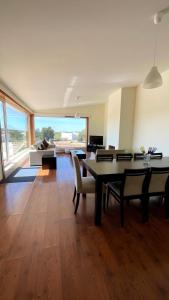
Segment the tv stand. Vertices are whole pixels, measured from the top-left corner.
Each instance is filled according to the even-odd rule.
[[[87,147],[87,152],[96,152],[97,149],[105,149],[105,146],[101,145],[92,144],[88,144]]]

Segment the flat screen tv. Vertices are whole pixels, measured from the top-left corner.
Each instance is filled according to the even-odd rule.
[[[90,144],[99,145],[103,145],[103,136],[95,136],[91,135],[89,140]]]

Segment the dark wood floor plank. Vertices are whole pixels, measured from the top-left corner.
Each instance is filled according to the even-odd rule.
[[[0,300],[8,300],[15,299],[15,295],[17,291],[17,286],[19,278],[20,271],[22,263],[22,260],[20,259],[14,259],[10,260],[3,260],[5,261],[1,262],[0,271]]]

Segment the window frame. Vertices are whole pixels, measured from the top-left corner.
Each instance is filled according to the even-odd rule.
[[[27,119],[26,123],[27,129],[27,149],[30,145],[30,112],[27,110],[21,105],[17,103],[14,99],[9,96],[4,92],[0,89],[0,101],[2,104],[3,116],[4,124],[5,142],[6,159],[2,161],[3,163],[3,165],[7,165],[12,159],[13,156],[15,156],[15,154],[12,156],[9,155],[9,145],[8,132],[7,111],[6,104],[7,104],[19,112],[26,114],[26,119]],[[3,158],[3,150],[2,152],[2,160]]]
[[[36,142],[35,132],[36,128],[35,121],[36,117],[48,118],[52,117],[50,118],[65,118],[65,119],[69,118],[72,119],[70,118],[74,119],[75,117],[72,115],[63,115],[51,114],[53,115],[47,114],[38,114],[38,113],[34,115],[34,141],[36,144],[37,140]],[[86,135],[85,133],[86,137],[86,148],[87,148],[89,137],[89,117],[87,116],[83,116],[79,118],[84,119],[85,119],[86,125],[85,123]]]

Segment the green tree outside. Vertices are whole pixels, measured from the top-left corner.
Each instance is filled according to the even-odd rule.
[[[84,129],[80,131],[78,135],[77,140],[80,142],[84,142],[85,140],[85,129]]]
[[[36,129],[35,131],[35,135],[36,141],[42,140],[41,139],[41,133],[40,129]]]
[[[44,128],[46,127],[42,128],[41,133],[41,137],[42,139],[46,138],[47,140],[52,139],[54,139],[54,134],[55,134],[54,130],[50,127]]]
[[[61,132],[55,132],[54,137],[54,138],[56,141],[60,141],[61,139]]]

